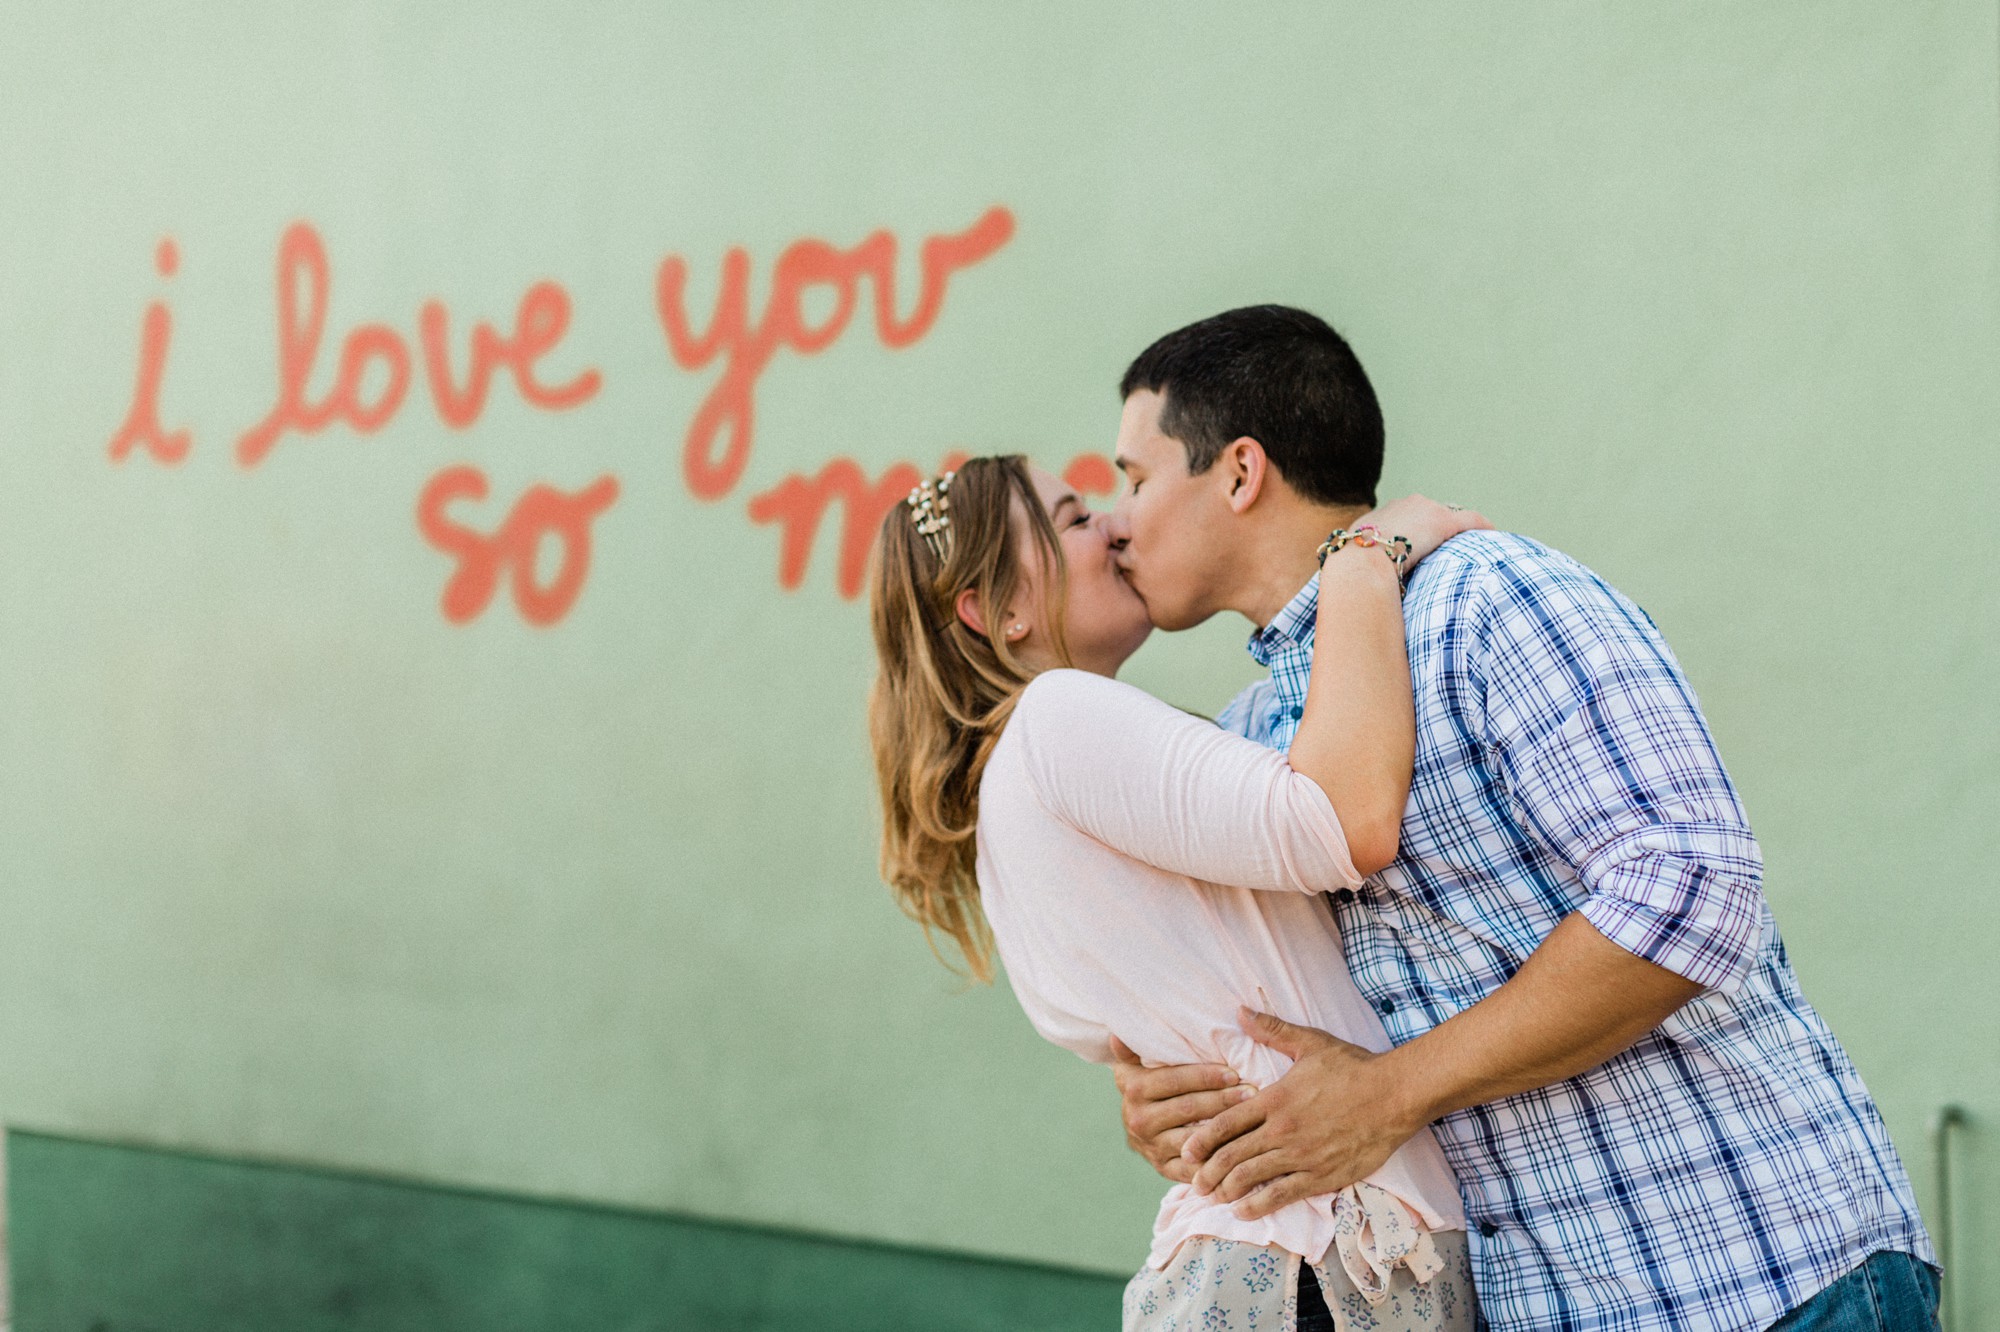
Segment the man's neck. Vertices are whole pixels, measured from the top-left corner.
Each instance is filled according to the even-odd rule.
[[[1234,608],[1261,628],[1269,625],[1312,577],[1317,568],[1316,551],[1329,533],[1358,519],[1369,507],[1364,505],[1326,506],[1299,502],[1271,515],[1271,520],[1260,527],[1247,551],[1240,591],[1231,600]]]

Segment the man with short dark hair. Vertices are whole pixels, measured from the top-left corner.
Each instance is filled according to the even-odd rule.
[[[1118,1068],[1129,1140],[1163,1174],[1260,1214],[1363,1178],[1421,1126],[1431,1122],[1461,1182],[1483,1315],[1494,1329],[1917,1329],[1936,1326],[1936,1259],[1878,1111],[1836,1039],[1803,997],[1761,890],[1761,855],[1691,691],[1649,617],[1576,561],[1518,535],[1474,531],[1446,543],[1413,573],[1404,605],[1417,718],[1416,770],[1395,865],[1332,902],[1353,981],[1379,1012],[1396,1048],[1379,1056],[1269,1015],[1243,1015],[1251,1035],[1297,1060],[1282,1080],[1246,1098],[1226,1067]],[[1129,484],[1112,519],[1126,573],[1158,627],[1179,630],[1231,609],[1256,624],[1249,651],[1272,672],[1226,708],[1220,724],[1281,751],[1289,745],[1306,695],[1317,610],[1314,548],[1373,504],[1383,451],[1382,415],[1358,359],[1334,329],[1306,311],[1265,305],[1226,312],[1160,338],[1126,372],[1116,459]],[[1315,1291],[1301,1289],[1301,1330],[1327,1314]]]

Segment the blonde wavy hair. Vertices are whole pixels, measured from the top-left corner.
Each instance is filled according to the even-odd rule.
[[[1061,626],[1068,581],[1059,539],[1022,455],[970,459],[958,469],[949,486],[949,541],[942,561],[916,527],[910,505],[898,502],[884,518],[874,547],[871,616],[879,668],[869,696],[869,727],[883,812],[881,872],[904,912],[922,924],[937,956],[939,933],[952,938],[974,980],[992,980],[992,938],[980,904],[975,868],[978,789],[985,766],[1022,690],[1035,674],[1000,637],[977,633],[959,619],[955,604],[967,589],[975,593],[982,623],[996,628],[1023,590],[1024,557],[1033,552],[1045,573],[1039,616],[1058,662],[1070,661]]]

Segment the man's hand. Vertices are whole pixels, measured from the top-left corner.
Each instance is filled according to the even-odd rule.
[[[1184,1155],[1200,1166],[1192,1186],[1237,1207],[1244,1218],[1260,1217],[1295,1199],[1343,1187],[1371,1173],[1425,1124],[1458,1110],[1553,1084],[1596,1067],[1654,1029],[1701,992],[1701,986],[1620,948],[1577,912],[1563,919],[1510,980],[1478,1002],[1390,1053],[1377,1055],[1323,1033],[1244,1010],[1240,1020],[1255,1040],[1294,1057],[1295,1065],[1272,1086],[1188,1136]]]
[[[1238,1019],[1254,1040],[1293,1057],[1295,1064],[1279,1080],[1239,1106],[1223,1111],[1187,1137],[1183,1154],[1200,1168],[1192,1181],[1195,1190],[1236,1206],[1237,1215],[1248,1220],[1264,1216],[1295,1200],[1342,1188],[1373,1172],[1425,1124],[1378,1065],[1379,1056],[1320,1031],[1244,1009]]]
[[[1138,1056],[1114,1036],[1111,1040],[1114,1078],[1120,1093],[1128,1145],[1166,1178],[1177,1183],[1189,1183],[1196,1167],[1182,1156],[1182,1147],[1192,1129],[1218,1116],[1253,1093],[1254,1089],[1241,1086],[1235,1072],[1224,1065],[1196,1064],[1145,1068]]]

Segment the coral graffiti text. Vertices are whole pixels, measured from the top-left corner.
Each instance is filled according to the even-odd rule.
[[[438,297],[404,315],[332,327],[336,267],[325,236],[309,221],[297,221],[280,235],[275,255],[273,373],[264,414],[235,433],[232,460],[246,472],[264,468],[329,431],[367,437],[425,405],[451,433],[475,431],[495,392],[509,392],[531,410],[557,414],[585,408],[607,391],[606,376],[569,345],[574,299],[561,283],[547,277],[525,285],[509,318],[464,322]],[[710,308],[689,309],[690,259],[669,252],[654,272],[654,309],[668,364],[684,375],[713,375],[680,438],[680,481],[693,500],[712,504],[734,495],[754,460],[759,387],[782,353],[812,357],[837,343],[864,309],[883,350],[911,348],[932,332],[961,277],[1005,247],[1016,229],[1011,211],[995,205],[959,231],[925,237],[915,248],[917,280],[906,306],[897,288],[899,239],[886,228],[844,248],[810,235],[789,243],[769,262],[761,308],[752,310],[757,260],[741,245],[724,252]],[[414,509],[416,534],[449,563],[438,604],[445,621],[459,625],[480,618],[504,587],[522,621],[540,627],[560,622],[577,602],[590,572],[593,526],[620,500],[621,482],[612,472],[531,484],[513,500],[494,502],[487,473],[468,461],[437,470],[421,488]],[[833,585],[844,598],[859,596],[870,539],[885,513],[922,478],[915,463],[898,462],[872,476],[850,457],[835,457],[811,474],[793,473],[747,499],[748,518],[777,532],[777,582],[788,591],[803,584],[821,522],[836,503],[843,514]],[[139,458],[177,468],[200,450],[197,428],[162,416],[175,324],[170,303],[159,297],[144,308],[130,406],[107,446],[113,464]],[[1109,494],[1115,478],[1104,457],[1086,453],[1069,464],[1069,483],[1087,493]],[[182,269],[181,247],[167,237],[154,250],[156,274],[169,281]],[[558,559],[545,577],[541,561],[552,541]]]

